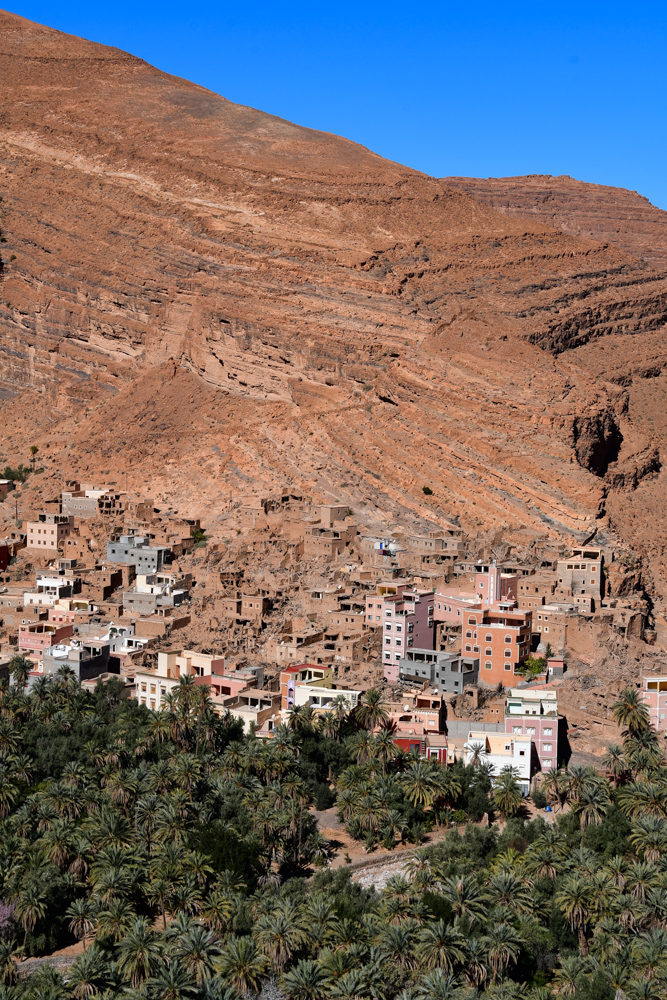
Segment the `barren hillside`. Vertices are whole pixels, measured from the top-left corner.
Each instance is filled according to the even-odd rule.
[[[359,146],[240,106],[130,56],[2,13],[0,17],[0,186],[3,236],[0,317],[0,383],[7,434],[4,459],[23,459],[31,442],[62,471],[121,478],[211,517],[228,494],[288,481],[314,493],[332,493],[375,513],[436,521],[457,517],[468,531],[535,529],[582,538],[609,516],[613,527],[649,561],[648,583],[657,595],[666,589],[662,547],[667,510],[660,452],[666,437],[667,283],[664,273],[624,246],[572,234],[558,219],[504,214],[446,183],[384,160]]]

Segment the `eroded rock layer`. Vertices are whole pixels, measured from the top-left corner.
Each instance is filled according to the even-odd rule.
[[[3,259],[0,313],[0,376],[6,419],[14,431],[8,454],[34,439],[73,472],[125,466],[166,491],[179,477],[198,469],[191,504],[243,487],[289,481],[437,523],[456,517],[469,530],[519,528],[589,535],[613,502],[619,524],[639,490],[664,490],[660,456],[663,428],[634,412],[634,382],[663,378],[667,285],[663,272],[618,246],[571,234],[533,213],[528,219],[502,214],[461,190],[383,159],[347,140],[303,128],[230,102],[195,85],[169,76],[131,56],[0,13],[0,70],[4,98],[0,128]],[[663,572],[656,546],[642,538],[657,581]]]

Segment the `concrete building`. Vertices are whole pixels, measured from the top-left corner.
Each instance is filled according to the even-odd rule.
[[[572,615],[580,612],[581,608],[574,604],[550,603],[536,608],[533,612],[533,634],[539,635],[541,643],[546,647],[549,643],[554,653],[568,646],[568,625],[572,619]]]
[[[190,650],[158,651],[156,670],[138,669],[134,672],[134,683],[133,697],[140,703],[153,710],[159,710],[163,698],[180,685],[181,677],[189,676],[195,679],[216,677],[224,674],[225,663],[224,656],[205,654]]]
[[[110,662],[110,648],[109,644],[99,639],[90,638],[84,640],[74,639],[68,644],[59,644],[43,650],[42,659],[42,670],[45,675],[54,675],[65,666],[73,670],[74,674],[80,681],[93,679],[105,673],[115,672]]]
[[[514,736],[525,735],[529,736],[542,771],[546,771],[558,766],[559,754],[560,719],[558,713],[558,699],[556,690],[543,688],[511,688],[507,696],[504,716],[505,732]]]
[[[69,598],[81,592],[81,579],[77,577],[63,573],[56,575],[48,575],[37,572],[34,590],[24,592],[24,604],[29,605],[51,607],[60,599]]]
[[[351,711],[356,707],[363,692],[355,690],[328,687],[306,681],[296,682],[294,694],[294,706],[311,706],[317,711],[323,712],[329,710],[335,700],[342,700],[347,711]]]
[[[150,546],[144,536],[121,535],[118,540],[107,542],[107,562],[120,563],[134,566],[138,574],[154,574],[160,571],[170,560],[171,552],[169,548],[162,546]]]
[[[18,629],[18,643],[20,653],[30,657],[39,659],[47,648],[60,644],[63,640],[72,636],[74,631],[73,625],[68,623],[59,624],[46,621],[39,621],[20,625]]]
[[[491,776],[498,776],[504,767],[510,766],[516,769],[516,776],[523,795],[527,796],[530,791],[530,783],[533,772],[532,759],[531,737],[527,735],[510,735],[471,730],[464,745],[464,760],[467,766],[476,760],[491,765]]]
[[[556,598],[569,600],[573,603],[583,605],[586,610],[595,611],[595,603],[603,594],[603,557],[601,549],[584,547],[573,549],[572,557],[558,560],[556,569],[557,585],[555,593]]]
[[[657,732],[667,732],[667,676],[649,676],[642,677],[640,694],[641,698],[649,713],[651,723]]]
[[[375,593],[367,595],[366,606],[366,622],[369,626],[382,628],[382,660],[385,679],[390,683],[396,683],[399,678],[399,663],[405,656],[407,649],[412,647],[433,649],[433,620],[434,598],[433,591],[413,589],[402,585],[396,594],[382,593],[378,587]]]
[[[35,549],[48,555],[55,555],[58,551],[59,544],[69,536],[72,526],[72,521],[70,517],[58,514],[40,514],[37,521],[29,521],[26,525],[26,544],[28,549]]]
[[[180,576],[168,573],[154,573],[152,574],[137,574],[135,585],[132,589],[123,593],[123,607],[125,612],[145,615],[153,614],[159,609],[177,607],[189,598],[189,589],[191,581],[191,576]]]
[[[461,693],[465,687],[477,683],[479,675],[479,658],[465,657],[459,654],[427,649],[410,648],[406,652],[406,656],[399,662],[399,677],[402,682],[426,684],[433,688],[451,693]]]
[[[239,719],[243,722],[244,733],[249,733],[252,727],[261,728],[265,721],[278,712],[280,704],[280,695],[269,692],[257,691],[250,688],[239,694],[236,703],[229,705],[228,709],[232,717]]]
[[[333,679],[333,668],[324,665],[320,666],[310,663],[302,663],[284,667],[280,672],[280,683],[281,709],[285,711],[293,707],[296,703],[296,688],[299,683],[306,683],[314,686],[329,687]]]
[[[520,671],[530,652],[532,625],[532,612],[528,610],[520,611],[514,606],[514,602],[504,604],[500,601],[495,609],[470,610],[465,614],[462,624],[461,653],[465,656],[478,656],[480,660],[479,682],[488,686],[508,685]]]

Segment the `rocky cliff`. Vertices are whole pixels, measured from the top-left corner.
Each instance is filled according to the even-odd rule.
[[[662,580],[661,554],[632,520],[641,496],[663,526],[662,410],[644,388],[662,386],[667,312],[667,280],[657,263],[610,242],[565,232],[558,220],[499,211],[459,188],[382,159],[356,144],[244,108],[122,52],[46,29],[4,12],[0,17],[0,72],[4,98],[0,121],[0,186],[3,236],[0,317],[0,386],[8,426],[7,457],[19,456],[33,440],[66,471],[104,476],[125,472],[157,494],[215,508],[222,494],[289,481],[312,492],[336,494],[369,511],[440,523],[457,518],[466,528],[588,535],[610,514],[628,542],[650,549],[654,581]]]

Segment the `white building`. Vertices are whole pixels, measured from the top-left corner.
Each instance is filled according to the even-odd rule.
[[[523,795],[529,795],[532,771],[531,760],[532,755],[531,744],[531,737],[527,735],[480,732],[470,731],[464,746],[464,761],[468,766],[477,755],[481,762],[492,765],[491,776],[497,776],[504,767],[510,766],[514,768]]]

